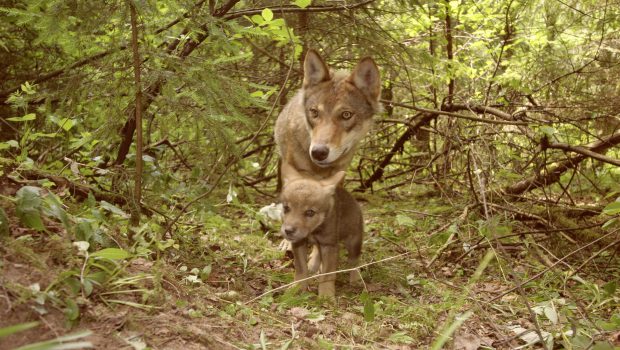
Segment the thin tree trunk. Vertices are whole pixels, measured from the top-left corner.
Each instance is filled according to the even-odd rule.
[[[134,227],[139,226],[140,222],[142,182],[143,165],[142,156],[142,144],[143,140],[142,129],[142,100],[140,62],[141,63],[138,45],[138,37],[137,16],[135,7],[132,0],[129,0],[131,22],[132,40],[133,65],[134,71],[135,99],[135,107],[134,122],[136,130],[136,151],[135,166],[134,189],[130,225]]]

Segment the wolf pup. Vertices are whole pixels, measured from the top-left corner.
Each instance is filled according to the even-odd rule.
[[[368,132],[372,125],[372,116],[380,110],[379,98],[381,87],[379,69],[371,58],[363,58],[350,74],[345,71],[331,72],[325,63],[316,51],[310,49],[305,58],[303,83],[302,88],[283,109],[276,122],[274,136],[282,157],[287,156],[281,163],[286,162],[299,172],[317,180],[324,179],[346,169],[350,163],[360,141]]]
[[[285,180],[281,196],[283,207],[283,221],[281,233],[284,238],[292,243],[294,259],[295,275],[295,281],[301,280],[317,272],[320,266],[321,274],[336,271],[338,263],[339,243],[342,242],[347,250],[349,266],[353,267],[357,266],[362,246],[363,224],[362,214],[359,205],[351,195],[341,186],[345,173],[341,171],[323,180],[316,180],[303,177],[290,167],[284,166]],[[319,277],[318,295],[333,299],[335,295],[335,286],[336,274]],[[350,283],[355,283],[361,279],[359,271],[355,270],[350,273]],[[309,264],[306,262],[309,244],[314,245]],[[300,282],[301,289],[307,289],[308,282]]]

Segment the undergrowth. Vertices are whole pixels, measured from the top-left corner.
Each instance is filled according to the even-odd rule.
[[[292,348],[411,348],[502,349],[545,346],[561,349],[617,349],[620,326],[617,255],[607,244],[617,236],[612,229],[587,228],[587,241],[577,230],[557,231],[540,229],[540,220],[520,221],[514,213],[498,210],[487,220],[475,206],[456,203],[434,196],[414,196],[393,201],[388,197],[369,195],[361,196],[366,224],[362,261],[363,287],[348,286],[346,274],[337,277],[337,300],[333,303],[316,297],[316,287],[309,292],[279,288],[293,281],[292,257],[279,250],[278,222],[260,213],[260,208],[269,205],[268,200],[233,197],[214,206],[198,209],[183,216],[171,232],[165,232],[165,222],[154,215],[133,233],[134,243],[128,238],[128,214],[114,204],[89,198],[85,203],[73,203],[41,187],[27,186],[2,199],[3,217],[1,292],[2,317],[0,339],[3,349],[58,337],[74,330],[90,330],[77,339],[100,349],[131,345],[136,349],[215,347],[251,349]],[[583,226],[584,221],[566,217],[557,225],[567,229]],[[594,233],[602,240],[580,251]],[[531,239],[532,235],[547,235],[547,239]],[[28,324],[21,330],[5,328]],[[225,193],[214,193],[224,199]]]

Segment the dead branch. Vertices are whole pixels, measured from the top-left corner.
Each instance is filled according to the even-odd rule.
[[[311,6],[304,8],[292,5],[288,6],[274,7],[272,6],[268,8],[275,13],[286,13],[331,12],[349,10],[362,7],[375,1],[373,0],[365,0],[356,4],[337,6]],[[233,12],[221,18],[225,20],[229,20],[245,16],[250,16],[261,13],[266,7],[261,8],[250,9]]]
[[[425,114],[414,124],[410,125],[394,144],[390,151],[385,155],[383,159],[375,169],[371,176],[360,184],[358,190],[363,191],[372,186],[372,184],[382,178],[386,166],[389,165],[394,155],[403,148],[405,143],[413,136],[414,136],[418,129],[437,116],[436,114]]]
[[[104,200],[110,203],[120,206],[125,206],[128,202],[126,198],[118,194],[110,192],[104,192],[96,189],[90,186],[74,182],[62,176],[49,174],[36,170],[20,171],[20,176],[28,180],[41,180],[46,179],[54,183],[59,188],[67,188],[72,196],[79,200],[86,200],[90,192],[98,200]]]
[[[528,125],[528,122],[518,121],[514,121],[510,114],[501,111],[490,107],[477,107],[473,106],[470,108],[457,108],[460,107],[464,107],[464,105],[447,105],[445,110],[437,110],[419,107],[411,105],[395,102],[385,100],[381,100],[381,102],[391,105],[414,110],[424,113],[429,113],[448,116],[491,124],[512,125]],[[467,110],[479,113],[488,113],[507,120],[498,120],[488,119],[451,112],[451,110]]]
[[[504,193],[511,195],[518,195],[531,190],[543,187],[546,187],[559,181],[563,173],[570,169],[577,167],[579,163],[588,158],[585,154],[580,153],[577,155],[569,158],[552,169],[546,172],[541,172],[529,178],[525,179],[505,188]],[[620,131],[604,137],[598,141],[586,146],[581,147],[595,153],[604,153],[610,148],[619,144],[620,144]]]
[[[600,153],[594,152],[586,148],[579,146],[572,146],[568,144],[564,143],[547,143],[544,148],[558,149],[581,154],[594,159],[607,163],[618,166],[620,166],[620,160],[606,156]]]

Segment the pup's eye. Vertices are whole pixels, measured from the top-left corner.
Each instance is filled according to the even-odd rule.
[[[310,209],[305,211],[305,216],[308,217],[312,217],[317,213],[314,210]]]
[[[343,111],[341,115],[342,119],[346,120],[350,119],[353,115],[353,113],[349,111]]]
[[[288,205],[284,205],[283,208],[284,213],[286,213],[290,212],[290,207]]]
[[[318,117],[318,110],[315,108],[311,108],[310,107],[309,112],[310,117],[314,118]]]

